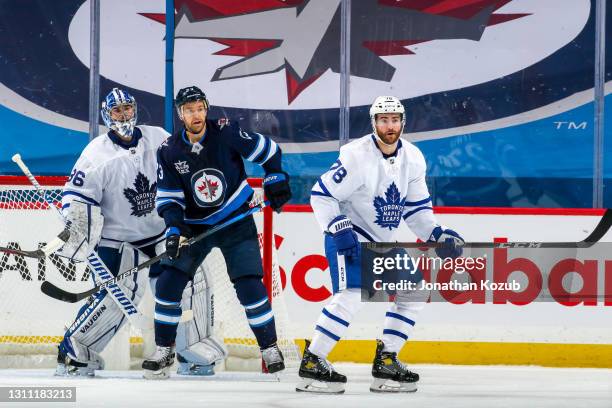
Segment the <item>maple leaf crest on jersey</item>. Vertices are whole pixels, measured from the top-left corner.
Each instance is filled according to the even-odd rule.
[[[402,214],[406,198],[400,198],[400,193],[395,183],[393,181],[385,193],[385,198],[378,196],[375,197],[373,202],[377,215],[375,223],[384,228],[388,228],[390,230],[398,228],[400,220],[402,219]]]
[[[156,181],[151,184],[148,178],[139,171],[134,182],[134,189],[130,188],[125,188],[123,192],[128,201],[130,202],[132,211],[131,214],[139,217],[144,216],[152,212],[155,207],[155,201],[157,189],[157,185]]]

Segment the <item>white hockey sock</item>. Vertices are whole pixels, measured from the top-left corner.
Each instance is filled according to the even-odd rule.
[[[344,335],[353,317],[362,306],[361,302],[359,289],[348,289],[334,295],[331,302],[323,309],[319,318],[316,323],[315,332],[309,351],[321,358],[326,358],[336,344]]]
[[[398,353],[401,349],[412,333],[418,313],[424,307],[424,303],[420,302],[398,302],[391,305],[385,316],[384,326],[382,339],[384,343],[384,351]]]

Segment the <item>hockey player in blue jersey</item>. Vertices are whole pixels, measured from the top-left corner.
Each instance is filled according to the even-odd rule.
[[[261,165],[265,171],[264,191],[273,209],[278,210],[291,198],[288,175],[281,169],[281,150],[274,141],[263,135],[242,130],[237,124],[224,119],[214,120],[207,117],[210,106],[204,93],[196,86],[180,89],[174,102],[184,127],[162,144],[158,151],[158,185],[156,207],[166,224],[166,247],[169,257],[161,262],[161,270],[155,289],[155,338],[157,349],[153,356],[143,362],[146,378],[165,378],[174,359],[174,348],[177,326],[182,313],[180,301],[184,288],[192,278],[197,267],[214,247],[220,248],[227,265],[228,274],[261,350],[264,363],[270,373],[284,369],[283,357],[276,343],[277,339],[274,318],[266,290],[262,282],[263,273],[256,227],[252,216],[237,222],[205,239],[187,247],[181,245],[185,239],[197,235],[237,214],[247,211],[253,191],[247,182],[243,159]]]
[[[362,305],[360,293],[361,281],[360,242],[397,242],[398,227],[402,221],[422,240],[445,243],[435,251],[443,258],[460,256],[463,240],[457,232],[439,225],[433,213],[430,196],[425,181],[425,159],[418,148],[400,137],[406,120],[404,107],[396,97],[380,95],[369,109],[373,133],[348,143],[341,148],[338,159],[313,187],[311,194],[311,203],[315,217],[325,234],[325,250],[329,263],[334,295],[317,320],[312,343],[307,345],[299,371],[300,380],[297,391],[341,393],[347,380],[345,376],[336,372],[326,359],[330,352],[346,331]],[[415,392],[419,375],[408,370],[396,357],[411,333],[419,312],[425,304],[426,294],[400,290],[385,315],[382,340],[378,340],[372,371],[374,379],[370,388],[374,392]],[[397,385],[387,385],[391,380]]]

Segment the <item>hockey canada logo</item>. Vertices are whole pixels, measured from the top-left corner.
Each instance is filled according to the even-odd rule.
[[[155,207],[155,202],[157,187],[157,183],[153,182],[151,185],[149,180],[146,176],[139,172],[134,183],[134,189],[130,188],[124,189],[124,194],[130,203],[132,211],[131,214],[139,217],[144,216],[152,212]]]
[[[385,193],[385,198],[378,196],[376,196],[373,203],[377,213],[375,223],[383,228],[388,228],[391,230],[398,227],[402,216],[404,206],[406,199],[404,198],[400,198],[400,194],[398,189],[394,182],[388,187]]]
[[[194,199],[199,206],[204,207],[214,207],[222,204],[226,189],[226,182],[223,173],[216,169],[209,168],[198,171],[192,178],[192,186]]]

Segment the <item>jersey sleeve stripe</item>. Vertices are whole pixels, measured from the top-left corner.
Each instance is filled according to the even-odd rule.
[[[269,139],[270,141],[270,147],[268,153],[262,162],[258,163],[258,164],[262,165],[266,163],[278,150],[278,146],[277,145],[273,140]]]
[[[62,197],[69,196],[75,196],[83,199],[88,201],[92,204],[97,205],[95,206],[100,206],[100,204],[95,200],[91,198],[80,193],[68,190],[66,190],[62,193]]]
[[[423,210],[432,210],[433,212],[433,208],[428,206],[423,206],[425,207],[420,207],[408,212],[407,213],[403,215],[403,219],[405,220],[416,213]]]
[[[431,201],[431,196],[422,200],[413,202],[406,201],[404,204],[404,206],[408,207],[413,206],[417,206],[425,204]]]
[[[164,198],[168,198],[172,197],[184,199],[185,196],[183,191],[170,192],[164,190],[158,189],[157,199]]]
[[[170,189],[158,187],[158,189],[156,190],[169,193],[175,193],[179,192],[183,193],[183,190],[179,189]]]
[[[248,161],[253,162],[254,159],[260,154],[264,147],[265,143],[265,139],[261,134],[257,133],[255,133],[258,137],[259,138],[256,146],[254,150],[247,158]]]
[[[156,209],[159,210],[163,207],[170,204],[178,204],[184,211],[186,207],[183,201],[181,200],[172,198],[168,198],[166,199],[157,199],[156,202]]]
[[[320,177],[319,178],[317,182],[322,191],[328,196],[334,198],[325,185]]]
[[[323,193],[321,192],[315,191],[311,191],[311,196],[318,196],[329,197],[334,198],[328,194]]]
[[[270,139],[266,137],[264,137],[264,146],[261,153],[255,157],[252,161],[253,162],[257,164],[261,164],[262,160],[267,156],[267,154],[270,150]]]

